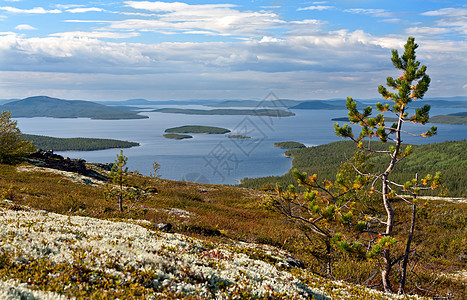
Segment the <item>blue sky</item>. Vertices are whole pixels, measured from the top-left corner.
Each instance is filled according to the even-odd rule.
[[[427,97],[467,95],[467,43],[467,6],[461,1],[422,0],[388,1],[350,0],[308,1],[265,1],[261,0],[241,1],[82,1],[0,0],[0,99],[21,98],[36,95],[45,95],[67,99],[98,100],[122,100],[136,98],[155,100],[182,99],[261,99],[271,91],[281,98],[295,99],[372,98],[378,97],[377,86],[385,83],[385,77],[399,75],[390,63],[391,49],[401,50],[408,36],[414,36],[420,46],[417,53],[419,61],[427,66],[432,82]]]

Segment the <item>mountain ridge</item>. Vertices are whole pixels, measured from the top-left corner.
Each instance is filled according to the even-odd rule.
[[[138,119],[149,118],[146,116],[140,115],[135,112],[127,110],[121,108],[111,107],[93,102],[81,100],[66,100],[44,96],[35,96],[9,102],[0,106],[0,110],[6,110],[11,111],[12,117],[16,118],[23,117],[42,117],[65,118],[87,118],[105,120],[128,119]]]

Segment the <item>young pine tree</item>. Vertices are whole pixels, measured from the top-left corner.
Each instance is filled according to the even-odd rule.
[[[386,154],[388,158],[387,164],[384,171],[377,174],[366,173],[356,170],[371,181],[371,186],[376,187],[378,182],[382,188],[378,192],[381,197],[381,203],[386,213],[386,219],[382,222],[385,228],[379,234],[380,238],[369,253],[370,256],[382,258],[381,273],[383,287],[386,292],[392,292],[390,277],[393,266],[402,259],[401,275],[399,285],[399,293],[404,293],[407,265],[414,228],[417,203],[416,197],[420,190],[437,188],[440,183],[439,173],[434,176],[429,175],[420,181],[415,173],[414,180],[404,183],[398,183],[391,181],[391,174],[397,163],[412,153],[412,149],[410,145],[402,149],[402,134],[409,134],[415,136],[429,137],[436,134],[436,126],[420,134],[411,133],[404,130],[403,125],[408,122],[424,124],[429,120],[430,105],[426,105],[416,110],[411,116],[408,109],[412,101],[422,99],[429,87],[430,79],[426,72],[426,66],[420,64],[416,59],[415,51],[418,46],[414,41],[414,37],[409,37],[407,41],[403,55],[399,56],[397,49],[392,51],[392,62],[395,68],[403,73],[397,78],[388,77],[386,85],[394,91],[389,92],[386,87],[380,85],[378,91],[389,103],[377,103],[376,108],[380,113],[375,117],[371,117],[372,109],[369,105],[361,113],[356,109],[357,104],[352,98],[348,98],[346,106],[349,111],[348,115],[350,123],[361,125],[361,132],[357,138],[353,133],[351,128],[347,123],[341,127],[336,122],[335,127],[336,134],[344,138],[349,138],[357,143],[358,147],[366,151]],[[407,239],[405,253],[398,258],[392,257],[391,250],[396,241],[393,237],[395,213],[391,203],[394,198],[401,199],[411,205],[413,210],[411,228]],[[384,143],[391,142],[388,150],[376,150],[372,147],[370,141],[375,138]],[[389,127],[385,122],[385,112],[392,113],[398,120]],[[403,196],[400,192],[412,194],[412,198]],[[362,143],[365,138],[369,142]]]
[[[105,190],[105,198],[110,202],[116,201],[118,203],[119,211],[123,213],[123,203],[127,195],[127,189],[125,186],[128,169],[126,165],[128,158],[123,153],[122,149],[118,155],[117,153],[117,158],[114,163],[111,169],[110,174],[111,179],[114,186],[107,184]]]

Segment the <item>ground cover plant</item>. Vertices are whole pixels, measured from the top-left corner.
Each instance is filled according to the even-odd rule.
[[[0,198],[12,201],[6,208],[17,211],[23,205],[33,208],[71,216],[82,216],[110,220],[121,220],[125,219],[143,220],[144,227],[153,230],[155,224],[170,222],[173,226],[171,231],[193,238],[198,238],[208,243],[234,245],[246,243],[252,247],[241,250],[251,258],[271,262],[275,260],[260,249],[256,249],[256,244],[273,246],[287,252],[304,263],[305,269],[290,269],[292,273],[310,286],[323,287],[330,296],[339,291],[334,286],[344,287],[349,299],[378,299],[379,296],[368,297],[368,291],[349,283],[365,283],[365,285],[378,288],[378,275],[372,276],[374,270],[367,263],[340,253],[333,253],[334,278],[346,281],[332,282],[318,275],[325,273],[325,262],[318,246],[309,244],[306,237],[293,226],[285,222],[276,212],[265,210],[261,205],[265,192],[235,187],[172,181],[130,173],[127,179],[127,186],[152,187],[155,192],[149,193],[148,198],[143,204],[130,210],[126,207],[123,213],[119,212],[117,203],[111,203],[104,201],[105,184],[76,174],[41,168],[24,164],[18,166],[0,165],[0,181],[1,191]],[[420,229],[414,241],[417,245],[419,258],[411,273],[407,293],[429,296],[450,295],[460,299],[465,296],[465,279],[458,274],[465,269],[467,252],[465,245],[467,238],[465,217],[467,204],[435,201],[421,214]],[[397,222],[403,224],[409,224],[405,214],[400,213]],[[406,210],[402,203],[395,203],[394,210]],[[21,282],[16,279],[15,286],[24,287]],[[334,299],[346,299],[341,294]],[[2,237],[2,242],[8,241]]]

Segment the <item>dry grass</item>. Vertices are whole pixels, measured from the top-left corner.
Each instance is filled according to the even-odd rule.
[[[172,181],[135,175],[129,176],[128,185],[156,188],[157,192],[150,193],[147,200],[130,211],[119,213],[116,205],[104,201],[103,193],[104,187],[86,180],[77,179],[69,174],[46,172],[40,169],[28,169],[24,172],[26,165],[18,166],[0,165],[0,198],[11,200],[17,204],[58,213],[104,218],[135,218],[147,220],[154,224],[169,222],[173,224],[173,231],[195,237],[201,237],[212,242],[233,241],[253,242],[273,245],[289,251],[293,256],[302,260],[310,271],[316,273],[323,273],[324,264],[320,256],[320,242],[316,240],[314,245],[310,244],[299,230],[287,222],[275,212],[266,210],[260,206],[264,192],[235,187]],[[466,298],[465,280],[458,276],[444,276],[440,274],[465,274],[467,262],[467,212],[467,204],[435,201],[424,211],[420,212],[418,225],[414,242],[417,247],[407,288],[408,292],[428,296],[446,296],[451,294],[458,299]],[[379,276],[371,277],[378,265],[373,261],[362,261],[336,253],[334,257],[334,274],[336,278],[353,282],[364,282],[368,285],[378,287]],[[404,213],[396,215],[402,216],[397,222],[401,231],[398,246],[402,252],[405,233],[408,229],[409,210],[401,203],[395,203],[395,209]],[[177,209],[191,213],[177,213]],[[396,272],[393,279],[397,280]]]

